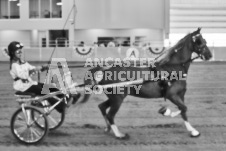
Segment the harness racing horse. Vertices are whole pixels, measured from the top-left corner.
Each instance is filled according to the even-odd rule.
[[[122,87],[123,93],[114,94],[106,92],[110,92],[114,89],[109,87],[108,86],[107,91],[104,91],[108,98],[106,101],[98,105],[99,108],[106,122],[107,126],[105,131],[109,132],[111,129],[116,137],[117,138],[122,139],[126,139],[129,135],[121,133],[117,127],[114,122],[114,118],[120,107],[124,99],[128,95],[130,95],[142,98],[164,98],[169,100],[177,106],[179,110],[175,112],[171,112],[169,108],[164,107],[159,110],[159,112],[166,116],[174,117],[181,114],[183,120],[187,130],[189,131],[192,137],[197,137],[201,134],[189,123],[186,113],[187,111],[187,107],[184,102],[184,98],[186,90],[186,79],[189,67],[191,62],[196,58],[192,59],[192,54],[193,52],[197,53],[200,58],[204,60],[209,60],[212,56],[210,51],[206,44],[205,40],[200,33],[201,28],[199,28],[195,31],[187,35],[183,38],[174,46],[165,51],[156,58],[155,59],[155,67],[123,67],[119,66],[111,67],[107,69],[101,67],[97,67],[87,70],[94,76],[97,71],[103,71],[103,78],[98,81],[94,78],[95,79],[85,79],[85,84],[94,86],[95,84],[102,85],[118,83],[119,84],[125,82],[125,81],[130,82],[135,81],[139,79],[144,79],[142,83],[133,85],[136,87]],[[85,94],[85,95],[80,103],[84,103],[88,101],[90,94]],[[114,73],[113,79],[108,77],[110,76],[106,74],[111,72]],[[144,72],[150,72],[154,74],[143,75]],[[182,77],[178,78],[174,75],[177,74]],[[120,74],[121,78],[116,77],[115,76]],[[131,73],[137,73],[132,75],[133,76],[131,79]],[[137,92],[137,87],[140,89]]]

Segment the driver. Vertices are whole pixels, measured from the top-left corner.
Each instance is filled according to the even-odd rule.
[[[42,93],[43,83],[39,83],[31,79],[31,76],[39,71],[43,71],[47,69],[49,69],[45,66],[39,66],[35,67],[21,59],[22,55],[22,52],[23,44],[19,42],[15,41],[12,41],[8,46],[8,53],[10,60],[10,74],[12,77],[14,81],[13,84],[13,88],[17,91],[19,91],[25,94],[27,93],[31,93],[37,95],[45,95],[43,94]],[[62,113],[64,109],[64,104],[62,101],[60,104],[55,107],[55,108],[58,112]],[[48,100],[50,104],[53,104],[58,101],[54,98],[48,98]],[[58,89],[56,88],[49,88],[50,92],[58,91]],[[64,96],[62,95],[58,95],[59,98],[61,98]]]

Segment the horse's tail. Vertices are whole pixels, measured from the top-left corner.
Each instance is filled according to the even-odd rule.
[[[84,94],[80,102],[79,100],[79,103],[83,104],[87,102],[88,102],[88,101],[91,96],[92,92],[91,87],[88,87],[88,85],[91,86],[93,82],[93,81],[89,79],[89,80],[84,79]]]
[[[79,103],[83,104],[87,102],[88,102],[89,98],[91,97],[92,91],[91,87],[95,85],[96,84],[97,84],[96,80],[95,82],[94,73],[99,70],[101,69],[98,67],[88,70],[86,74],[85,73],[84,83],[85,87],[84,91],[84,95],[80,102]],[[90,77],[91,74],[92,79],[88,78],[88,79],[85,77]]]
[[[88,102],[88,101],[91,96],[91,94],[84,94],[83,98],[82,99],[79,103],[83,104],[87,102]]]

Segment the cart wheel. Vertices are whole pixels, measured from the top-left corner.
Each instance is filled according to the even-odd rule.
[[[43,112],[44,112],[48,121],[48,126],[50,131],[54,130],[61,126],[63,124],[65,117],[65,110],[61,113],[60,113],[55,109],[54,109],[50,112],[52,113],[46,114],[47,110],[46,109],[48,108],[38,108]],[[36,121],[35,124],[40,128],[44,129],[45,127],[42,122]],[[35,117],[33,112],[31,112],[32,118],[34,118]]]
[[[45,114],[36,108],[31,106],[27,106],[23,108],[25,109],[20,108],[12,115],[10,126],[11,126],[11,130],[16,139],[23,143],[28,144],[36,144],[43,140],[46,135],[47,135],[48,131],[48,122],[46,117]],[[35,123],[37,123],[35,122],[42,123],[43,127],[43,128],[38,127]],[[33,113],[33,118],[31,118],[31,113]]]

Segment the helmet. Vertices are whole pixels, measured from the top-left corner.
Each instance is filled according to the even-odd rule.
[[[11,42],[8,46],[8,54],[12,59],[14,55],[16,50],[23,48],[23,44],[19,42],[15,41]]]

